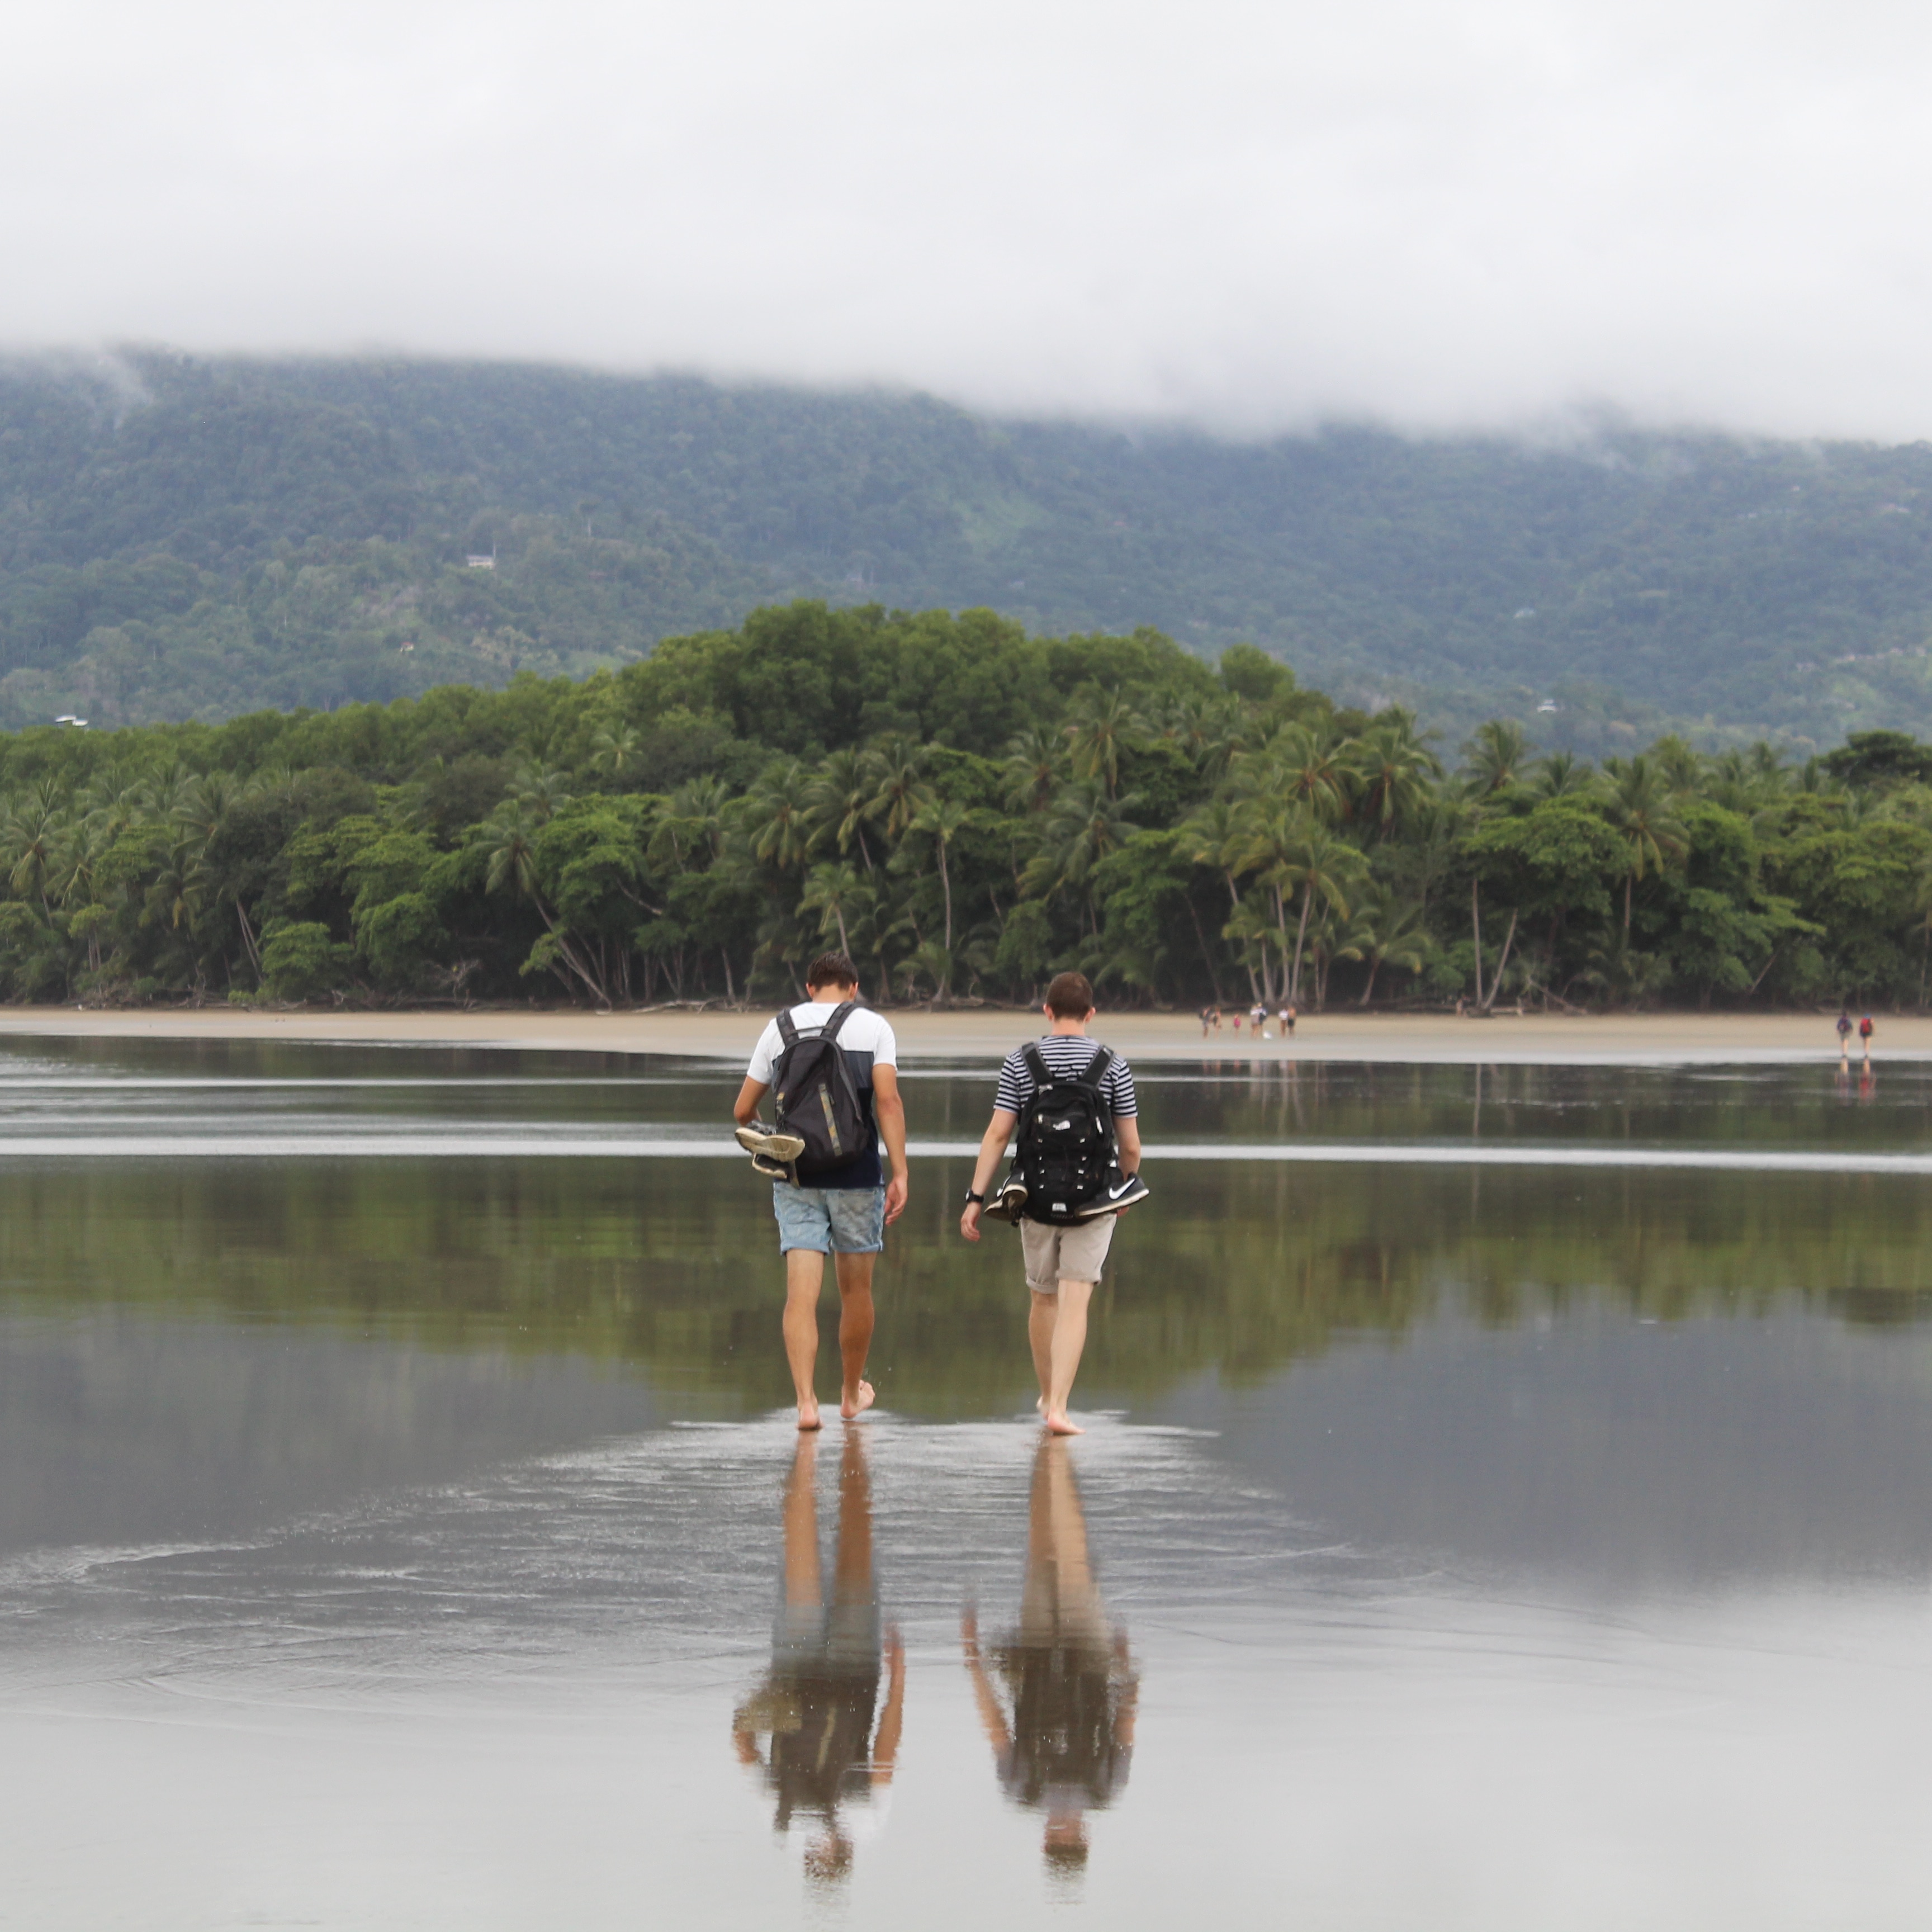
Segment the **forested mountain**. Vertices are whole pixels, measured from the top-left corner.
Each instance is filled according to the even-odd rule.
[[[872,998],[1034,999],[1052,971],[1078,965],[1117,1004],[1214,1000],[1570,1004],[1803,1003],[1844,997],[1924,1005],[1932,971],[1932,750],[1898,733],[1871,733],[1798,765],[1768,745],[1702,755],[1677,738],[1594,768],[1565,752],[1537,757],[1514,724],[1492,720],[1446,760],[1406,712],[1340,708],[1252,646],[1234,646],[1214,668],[1155,632],[1043,640],[990,613],[900,616],[804,602],[757,612],[740,628],[668,641],[647,660],[578,680],[517,676],[501,692],[454,686],[386,705],[106,731],[43,727],[0,737],[0,998],[68,1000],[560,998],[602,1004],[784,997],[812,955],[834,943],[854,954]]]
[[[991,607],[1045,633],[1156,627],[1204,656],[1250,639],[1353,704],[1402,700],[1455,736],[1491,712],[1530,718],[1544,745],[1614,750],[1678,720],[1717,740],[1768,731],[1825,745],[1863,725],[1932,728],[1932,451],[1606,433],[1562,448],[1471,439],[1419,442],[1360,429],[1239,445],[1199,435],[981,419],[923,397],[811,393],[520,367],[371,361],[250,362],[136,355],[0,368],[0,725],[75,710],[108,724],[388,698],[459,678],[500,684],[517,669],[576,673],[628,661],[663,637],[734,622],[753,606],[800,594],[909,608]]]

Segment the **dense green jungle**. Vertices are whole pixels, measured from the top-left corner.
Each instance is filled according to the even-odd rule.
[[[1532,723],[1546,746],[1601,757],[1677,728],[1706,751],[1770,736],[1808,753],[1860,728],[1932,729],[1932,450],[1756,442],[1598,428],[1540,446],[1491,437],[1412,440],[1360,427],[1243,442],[1185,432],[984,418],[919,395],[819,393],[520,366],[358,360],[253,362],[132,352],[0,364],[0,727],[80,715],[107,726],[416,696],[438,685],[617,668],[668,637],[739,622],[755,607],[802,596],[860,606],[995,609],[1040,634],[1160,629],[1204,657],[1252,641],[1352,706],[1405,705],[1455,741],[1489,716]]]
[[[1252,644],[1232,647],[1214,668],[1157,632],[1041,638],[991,612],[905,614],[801,602],[662,644],[647,659],[578,680],[520,674],[498,692],[458,685],[388,703],[110,730],[40,726],[0,740],[0,991],[16,1001],[563,1000],[596,1006],[782,997],[825,946],[850,951],[874,999],[1032,1000],[1052,971],[1078,966],[1113,1005],[1245,1003],[1728,1006],[1838,1000],[1924,1005],[1932,961],[1932,751],[1901,732],[1869,731],[1802,763],[1770,742],[1706,754],[1674,735],[1598,764],[1537,748],[1512,721],[1488,720],[1451,753],[1402,709],[1340,706]]]

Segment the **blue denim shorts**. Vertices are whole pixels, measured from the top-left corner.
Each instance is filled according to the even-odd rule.
[[[779,1227],[781,1252],[796,1249],[846,1253],[879,1252],[883,1246],[885,1190],[882,1187],[821,1190],[775,1180],[772,1186],[774,1212]]]

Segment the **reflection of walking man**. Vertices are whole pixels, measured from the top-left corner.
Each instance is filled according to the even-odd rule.
[[[1028,1558],[1018,1630],[992,1649],[992,1664],[1007,1695],[1004,1701],[980,1645],[976,1619],[969,1611],[962,1622],[965,1660],[1002,1788],[1015,1803],[1045,1811],[1043,1850],[1050,1866],[1073,1870],[1084,1865],[1089,1850],[1085,1813],[1107,1805],[1125,1786],[1132,1759],[1138,1686],[1124,1632],[1111,1630],[1092,1571],[1079,1494],[1066,1439],[1043,1437],[1035,1460],[1030,1498]]]
[[[764,1684],[735,1714],[733,1741],[742,1763],[763,1768],[767,1786],[777,1795],[776,1828],[786,1834],[796,1814],[820,1821],[823,1828],[805,1851],[807,1874],[823,1882],[843,1878],[852,1863],[855,1834],[841,1810],[850,1801],[867,1803],[891,1782],[901,1732],[905,1675],[904,1646],[896,1630],[886,1634],[883,1647],[889,1670],[885,1706],[874,1735],[873,1720],[881,1676],[881,1633],[872,1558],[871,1492],[862,1430],[847,1431],[841,1458],[839,1516],[832,1600],[826,1605],[821,1573],[815,1497],[816,1435],[800,1435],[784,1502],[784,1598],[774,1634],[772,1668]],[[884,1814],[882,1806],[871,1813],[874,1826]]]
[[[1836,1030],[1840,1046],[1841,1062],[1848,1063],[1850,1040],[1854,1027],[1847,1006],[1843,1007],[1836,1024]]]

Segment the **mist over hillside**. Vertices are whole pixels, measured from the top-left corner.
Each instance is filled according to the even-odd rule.
[[[534,366],[373,361],[210,362],[154,353],[0,369],[0,725],[77,711],[108,724],[392,698],[459,679],[498,685],[518,671],[575,674],[639,657],[661,638],[730,623],[756,605],[804,596],[911,608],[989,606],[1050,633],[1156,628],[1204,654],[1250,639],[1347,701],[1406,700],[1450,734],[1490,712],[1525,718],[1544,745],[1612,750],[1679,720],[1714,740],[1767,733],[1822,744],[1872,724],[1932,731],[1932,451],[1615,432],[1556,448],[1342,429],[1253,444],[1063,423],[992,421],[922,396],[724,387],[689,377],[629,378]]]

